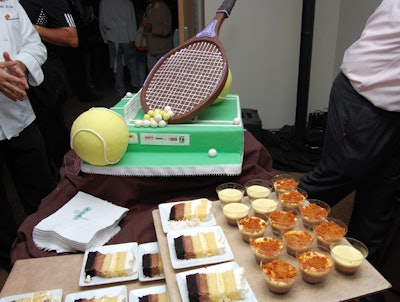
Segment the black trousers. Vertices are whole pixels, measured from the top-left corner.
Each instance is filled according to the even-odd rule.
[[[50,163],[54,166],[54,174],[58,174],[58,171],[62,164],[65,153],[70,149],[69,140],[69,130],[66,124],[64,114],[64,107],[66,100],[66,78],[63,61],[56,57],[52,56],[43,64],[42,68],[45,75],[45,79],[41,85],[30,88],[27,92],[36,116],[36,122],[44,138]]]
[[[400,178],[400,113],[385,111],[374,106],[367,100],[355,91],[346,77],[341,73],[337,77],[333,84],[330,97],[327,126],[322,157],[317,167],[302,178],[299,186],[308,192],[310,198],[316,198],[324,201],[333,206],[350,193],[355,191],[355,202],[349,225],[348,236],[353,237],[365,243],[369,249],[369,259],[373,265],[385,236],[385,232],[391,224],[396,192],[399,188]]]
[[[17,228],[17,224],[14,218],[12,208],[7,198],[3,180],[4,165],[7,165],[9,172],[20,198],[23,207],[27,215],[31,214],[36,211],[40,203],[41,199],[48,195],[55,187],[56,183],[51,175],[46,153],[46,150],[43,138],[36,124],[32,123],[20,133],[20,135],[9,140],[0,141],[0,170],[1,168],[0,181],[0,264],[7,266],[10,262],[10,250],[16,235]]]

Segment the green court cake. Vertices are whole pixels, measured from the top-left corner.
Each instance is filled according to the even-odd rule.
[[[239,96],[235,94],[229,94],[220,102],[211,106],[193,120],[182,124],[169,124],[163,127],[157,127],[138,125],[137,121],[141,121],[146,113],[140,106],[140,92],[136,95],[128,93],[111,109],[122,116],[128,125],[129,131],[129,142],[127,150],[119,162],[115,164],[104,166],[93,165],[83,162],[81,168],[82,172],[107,175],[146,176],[172,176],[221,175],[239,175],[242,170],[244,143],[243,126]]]

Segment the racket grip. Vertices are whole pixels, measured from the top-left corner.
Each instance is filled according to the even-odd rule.
[[[217,11],[217,13],[224,13],[228,19],[232,10],[236,2],[236,0],[225,0],[222,4]]]

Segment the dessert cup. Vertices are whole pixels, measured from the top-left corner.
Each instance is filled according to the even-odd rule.
[[[250,238],[250,246],[255,258],[256,262],[264,261],[268,262],[278,258],[282,251],[283,245],[280,233],[275,232],[272,236],[256,238]]]
[[[255,216],[265,219],[268,219],[269,214],[277,209],[278,203],[276,200],[268,198],[259,198],[261,199],[256,199],[252,201],[251,205]]]
[[[269,215],[269,221],[273,230],[276,231],[281,232],[285,232],[291,230],[295,227],[297,221],[296,212],[297,211],[289,210],[290,211],[276,210],[278,211],[271,212]]]
[[[284,244],[285,245],[287,254],[295,257],[296,253],[303,252],[309,250],[312,245],[314,238],[315,237],[313,232],[312,231],[302,230],[290,230],[292,231],[285,232],[282,236]]]
[[[276,193],[277,197],[279,197],[280,192],[292,191],[296,189],[299,183],[299,179],[293,175],[287,174],[277,174],[279,175],[275,175],[272,179],[273,187]]]
[[[268,180],[258,179],[254,179],[247,181],[244,186],[245,186],[247,196],[248,196],[250,202],[256,199],[263,198],[267,198],[272,190],[272,182]]]
[[[284,260],[277,259],[272,261],[261,261],[260,266],[263,276],[267,284],[269,291],[275,294],[285,294],[289,292],[296,280],[297,273],[297,269],[292,265]]]
[[[300,209],[300,214],[302,218],[303,223],[309,225],[315,225],[319,223],[320,223],[326,219],[330,212],[330,207],[326,202],[316,199],[307,199],[307,200]]]
[[[320,247],[304,252],[300,252],[296,254],[296,258],[298,262],[301,273],[302,279],[306,282],[311,284],[315,284],[323,282],[326,278],[333,264],[333,262],[328,249],[321,247]]]
[[[281,192],[278,196],[280,202],[284,210],[295,209],[299,209],[304,203],[304,202],[308,195],[305,191],[299,188],[296,189],[292,191],[289,191]]]
[[[231,182],[227,183],[226,183],[219,185],[216,189],[216,191],[220,200],[222,205],[235,202],[241,202],[244,195],[245,189],[243,185],[237,183]]]
[[[334,262],[334,266],[337,271],[343,274],[348,275],[353,275],[358,269],[364,260],[368,255],[368,248],[360,241],[356,239],[348,237],[344,237],[341,241],[331,244],[331,255]]]
[[[264,234],[268,224],[267,221],[264,220],[258,217],[251,217],[250,216],[237,220],[237,224],[243,240],[244,241],[248,243],[251,239],[262,237]]]
[[[223,206],[223,213],[225,217],[228,224],[233,226],[237,226],[237,220],[246,217],[249,213],[249,206],[245,204],[241,203],[228,203]]]
[[[346,235],[347,231],[347,225],[340,220],[333,218],[328,217],[320,223],[314,226],[314,232],[316,236],[318,245],[327,249],[329,249],[331,244],[338,242]]]

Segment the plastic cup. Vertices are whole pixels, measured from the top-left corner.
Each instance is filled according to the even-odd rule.
[[[288,293],[292,287],[296,280],[297,275],[297,269],[293,265],[283,260],[278,259],[271,261],[261,261],[260,266],[264,279],[270,292],[276,294],[280,295]]]
[[[352,275],[356,273],[362,263],[368,255],[368,248],[360,241],[356,239],[348,237],[344,237],[341,241],[331,244],[331,255],[334,262],[334,266],[337,271],[343,274],[348,275]]]
[[[307,199],[307,200],[300,209],[300,214],[302,218],[303,223],[307,224],[308,225],[315,225],[325,220],[329,214],[331,209],[329,205],[325,202],[317,199]]]
[[[298,262],[301,273],[302,279],[306,282],[312,284],[316,284],[325,281],[330,270],[333,264],[333,261],[330,254],[329,250],[322,247],[317,247],[319,248],[312,249],[308,251],[302,252],[296,254],[296,258]]]
[[[281,253],[283,249],[283,245],[280,233],[274,233],[273,236],[262,237],[258,238],[250,238],[250,246],[255,258],[256,262],[258,263],[263,260],[267,261],[271,261],[278,258]]]
[[[248,243],[251,239],[252,238],[258,238],[263,236],[268,225],[268,222],[258,217],[251,217],[250,216],[237,220],[237,224],[243,240],[244,241]]]
[[[314,226],[314,232],[316,236],[318,245],[323,247],[329,249],[331,244],[338,242],[340,242],[347,232],[347,225],[340,220],[333,218],[328,217],[320,223]]]
[[[256,199],[263,198],[267,198],[272,190],[272,182],[268,180],[258,179],[254,179],[247,181],[244,186],[245,186],[247,196],[248,196],[250,202]]]
[[[245,189],[243,185],[237,183],[231,182],[230,183],[226,183],[219,185],[216,189],[219,199],[223,205],[226,204],[236,202],[241,202],[244,195]]]
[[[225,217],[228,224],[233,226],[237,226],[237,220],[245,217],[248,216],[249,212],[249,206],[245,204],[241,203],[228,203],[223,206],[223,213]]]
[[[299,188],[296,189],[292,191],[289,191],[281,192],[278,197],[283,209],[285,210],[294,209],[299,209],[304,203],[308,195],[305,191]]]

